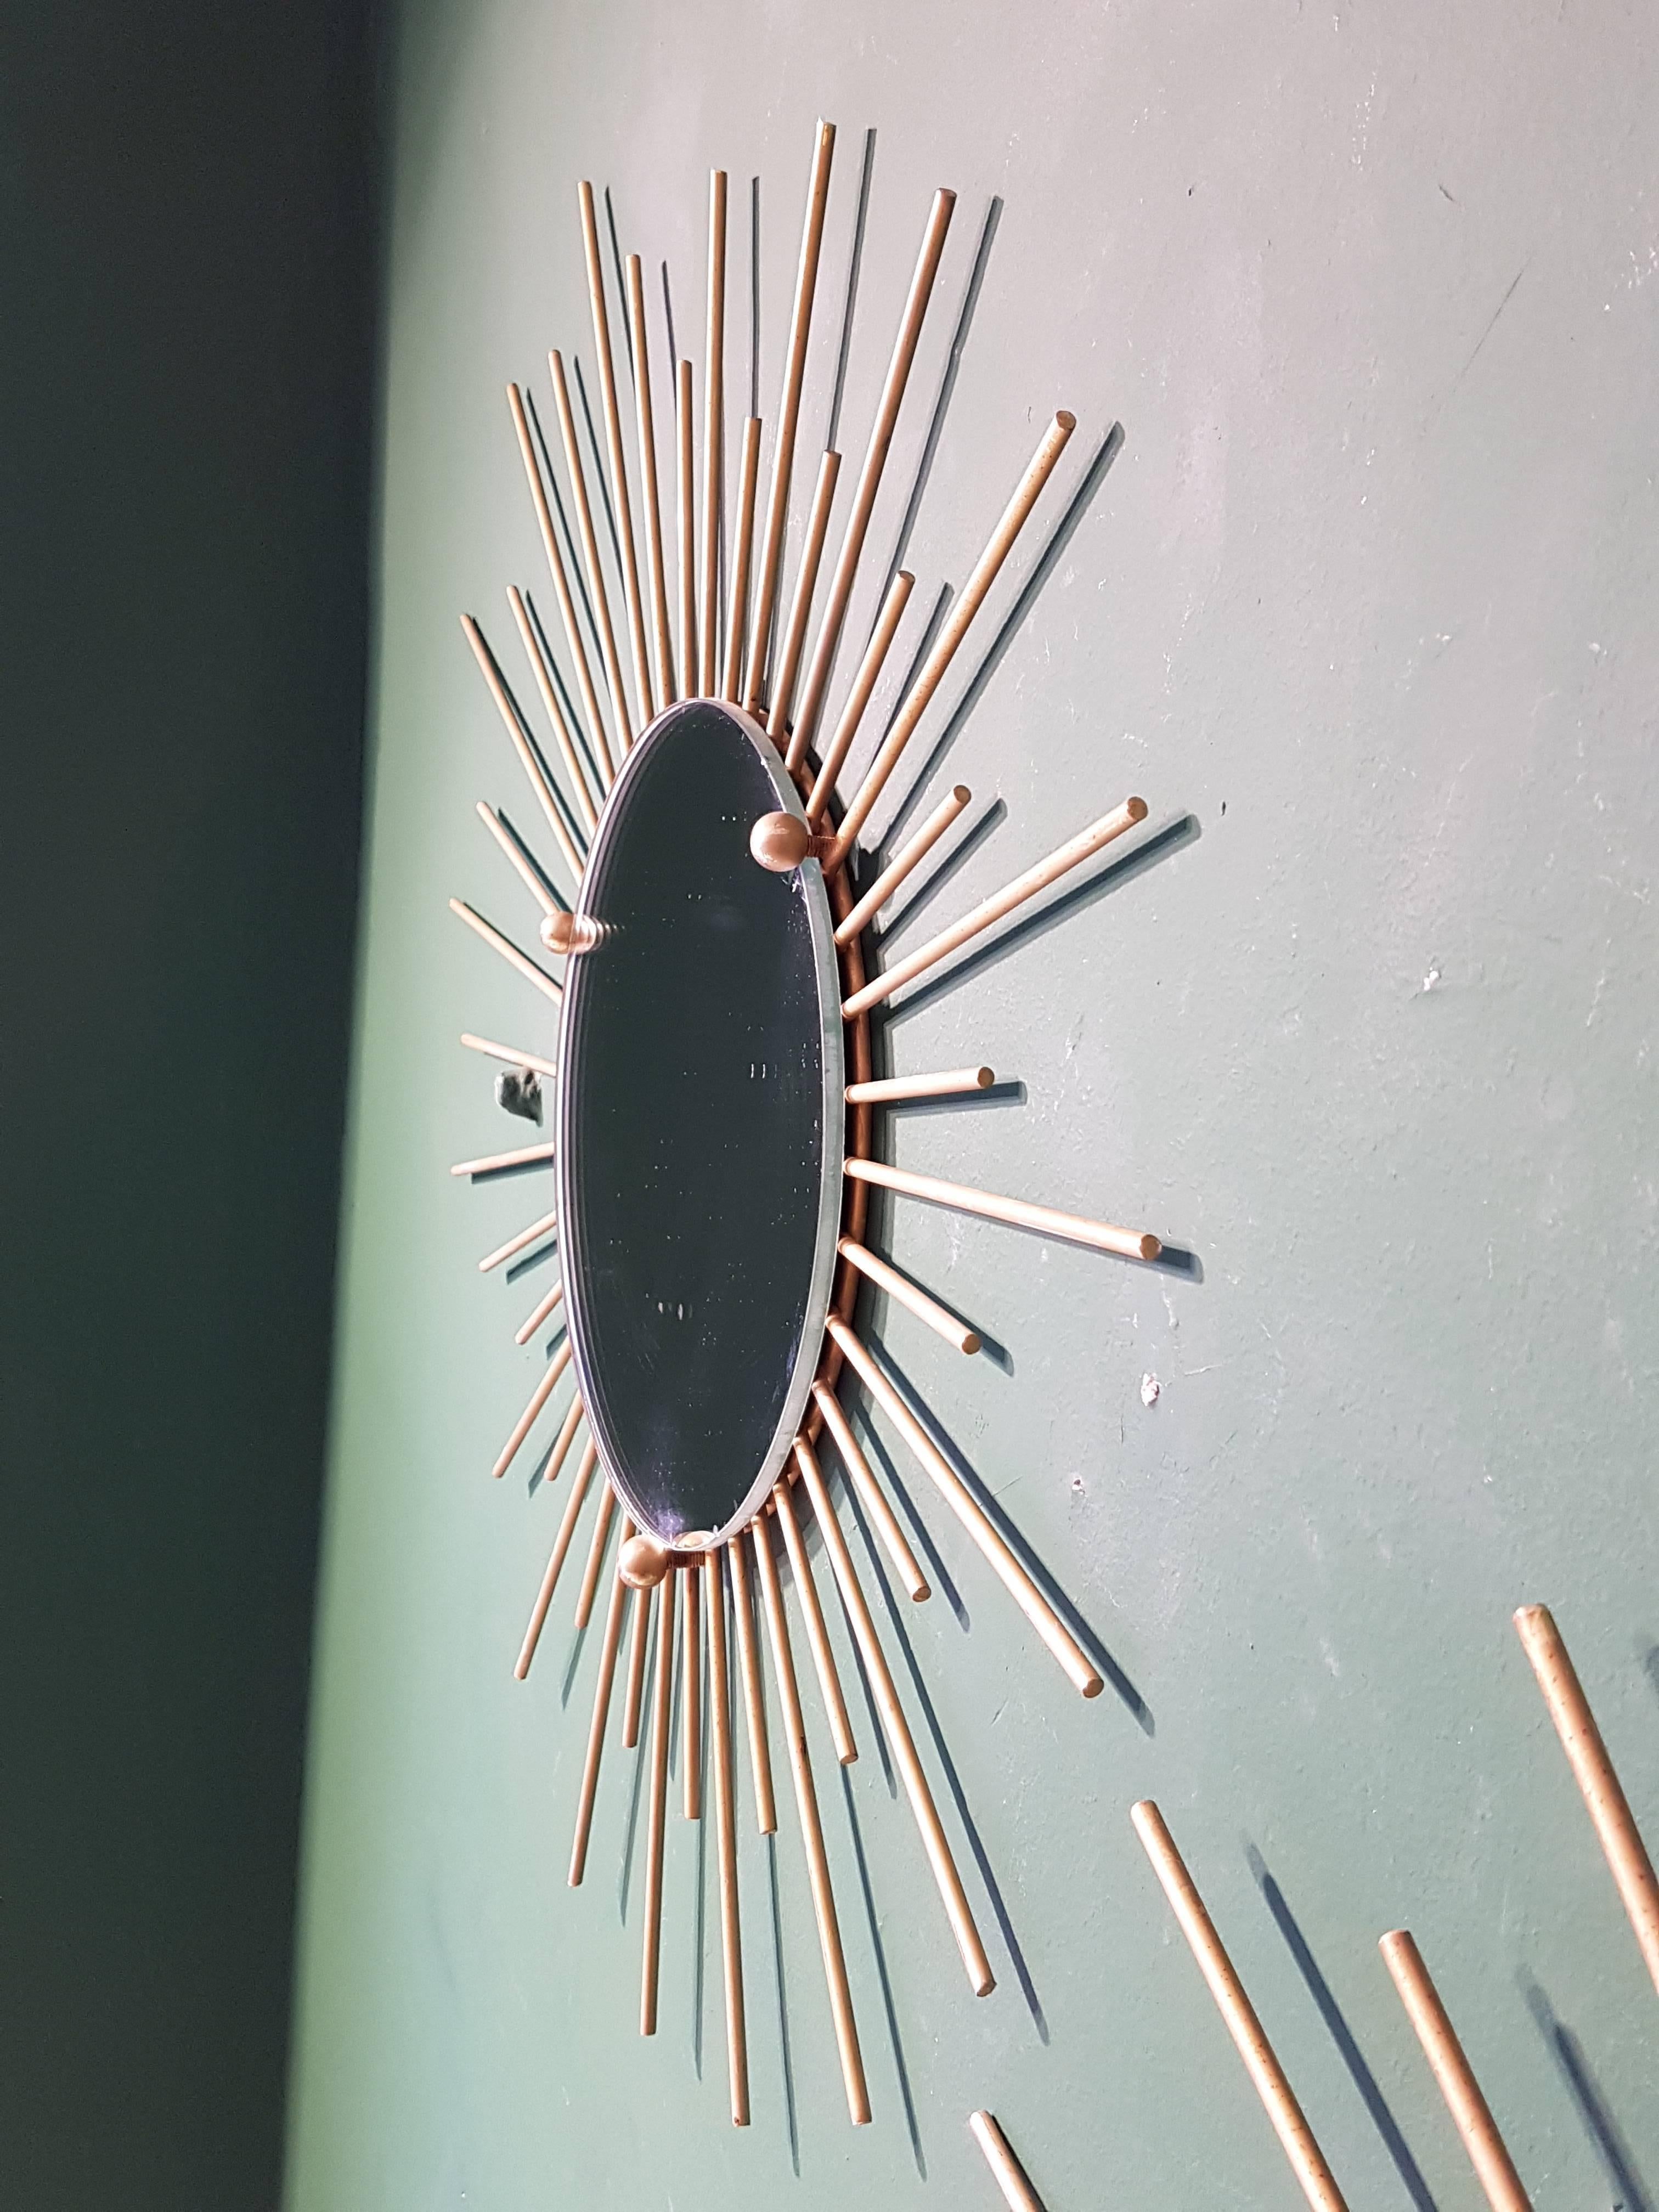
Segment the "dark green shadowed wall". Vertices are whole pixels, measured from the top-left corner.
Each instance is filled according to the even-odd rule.
[[[0,2203],[29,2212],[252,2212],[279,2197],[297,1829],[327,1376],[358,860],[374,269],[370,26],[360,4],[118,6],[76,3],[0,12],[4,432],[0,666],[0,1450],[4,1504],[0,1546]]]

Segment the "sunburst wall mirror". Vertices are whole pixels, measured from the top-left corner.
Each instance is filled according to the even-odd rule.
[[[948,190],[934,198],[851,498],[833,442],[809,472],[797,449],[836,133],[817,129],[776,421],[763,424],[756,385],[735,445],[735,502],[726,503],[726,177],[711,179],[702,365],[678,356],[665,268],[660,301],[587,183],[577,190],[598,392],[550,353],[551,435],[528,388],[507,386],[507,412],[545,554],[557,620],[544,627],[528,592],[507,594],[530,686],[519,696],[475,619],[463,628],[553,842],[545,863],[501,813],[478,810],[539,913],[538,955],[459,900],[453,909],[531,988],[529,1045],[463,1036],[503,1065],[498,1095],[547,1122],[541,1142],[456,1165],[461,1177],[545,1169],[555,1203],[479,1263],[485,1274],[541,1248],[556,1253],[556,1280],[515,1332],[547,1362],[494,1463],[499,1478],[546,1428],[542,1481],[564,1479],[565,1505],[516,1664],[526,1677],[592,1496],[574,1620],[604,1621],[568,1875],[581,1882],[607,1737],[646,1748],[647,1823],[641,2028],[655,2030],[672,1732],[678,1726],[686,1815],[714,1815],[732,2120],[750,2118],[744,1965],[736,1853],[739,1760],[762,1830],[793,1799],[850,2118],[871,2115],[803,1712],[803,1684],[815,1680],[838,1760],[858,1753],[819,1583],[832,1583],[969,1990],[987,1996],[995,1980],[830,1486],[839,1480],[898,1588],[919,1602],[931,1594],[901,1518],[857,1438],[849,1407],[860,1392],[880,1409],[1072,1688],[1093,1698],[1101,1668],[884,1364],[860,1302],[879,1290],[970,1357],[981,1341],[960,1316],[873,1249],[872,1195],[957,1209],[1140,1265],[1160,1256],[1155,1234],[897,1169],[884,1158],[887,1110],[902,1102],[982,1093],[992,1069],[880,1071],[890,1002],[1144,822],[1143,799],[1122,795],[1063,844],[900,960],[883,957],[878,922],[888,901],[952,832],[971,795],[953,786],[890,854],[866,849],[869,821],[988,601],[1075,427],[1054,414],[955,599],[927,627],[885,727],[866,729],[915,584],[895,562],[867,638],[849,635],[848,610],[954,209]],[[794,508],[805,513],[793,577],[786,563]]]

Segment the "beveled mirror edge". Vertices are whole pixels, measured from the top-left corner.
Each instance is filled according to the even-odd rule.
[[[817,1231],[805,1315],[782,1408],[767,1452],[738,1510],[715,1529],[669,1533],[657,1528],[611,1460],[576,1314],[581,1301],[566,1295],[567,1325],[578,1385],[603,1470],[635,1526],[680,1555],[720,1547],[751,1523],[761,1511],[787,1463],[821,1364],[836,1277],[844,1190],[845,1115],[845,1046],[840,967],[828,888],[817,860],[807,860],[798,871],[811,933],[819,1009],[823,1084],[821,1165]],[[625,754],[598,818],[572,911],[576,916],[598,920],[587,901],[607,845],[607,825],[654,739],[673,719],[690,710],[716,708],[746,735],[774,787],[778,808],[806,823],[803,801],[773,740],[756,718],[729,701],[698,697],[675,702],[657,715]],[[571,1130],[574,1108],[568,1080],[572,1027],[580,1006],[580,991],[567,988],[560,1014],[559,1073],[554,1123],[558,1142],[556,1188],[561,1253],[568,1267],[574,1259],[568,1228],[574,1200]]]

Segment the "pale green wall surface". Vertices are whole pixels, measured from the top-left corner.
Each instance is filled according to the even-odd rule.
[[[1556,1608],[1639,1818],[1659,1845],[1659,1597],[1654,1593],[1659,23],[1642,8],[868,5],[819,9],[628,0],[605,11],[484,1],[409,9],[395,77],[373,787],[332,1465],[308,1799],[290,2212],[672,2206],[708,2211],[995,2201],[963,2122],[988,2104],[1017,2142],[1051,2211],[1290,2207],[1299,2201],[1127,1820],[1156,1796],[1179,1838],[1352,2203],[1407,2207],[1413,2198],[1252,1871],[1261,1852],[1439,2212],[1480,2201],[1374,1948],[1400,1922],[1415,1930],[1540,2208],[1637,2207],[1659,2193],[1659,2011],[1510,1622],[1528,1599]],[[855,1698],[864,1755],[850,1772],[921,2160],[908,2126],[841,1788],[811,1698],[817,1765],[876,2123],[855,2135],[842,2098],[793,1811],[778,1856],[799,2176],[782,2092],[764,1859],[746,1809],[742,1839],[754,2124],[726,2115],[710,1850],[697,2013],[697,1831],[671,1823],[660,2033],[635,2033],[642,1836],[623,1925],[617,1869],[633,1763],[613,1741],[585,1886],[564,1881],[598,1637],[562,1710],[569,1588],[527,1686],[511,1678],[560,1495],[488,1468],[538,1371],[511,1334],[545,1279],[479,1278],[476,1261],[549,1203],[544,1179],[477,1191],[447,1164],[515,1139],[466,1029],[531,1043],[551,1034],[536,999],[445,912],[452,892],[525,938],[534,915],[471,815],[476,799],[534,812],[456,624],[477,611],[520,669],[502,590],[527,582],[552,612],[502,396],[509,375],[546,401],[551,342],[592,363],[574,184],[611,185],[624,246],[672,264],[681,331],[696,339],[707,169],[732,174],[732,421],[743,403],[748,180],[763,177],[763,414],[774,413],[812,120],[842,128],[803,429],[804,477],[822,441],[864,128],[879,132],[843,438],[851,477],[936,183],[962,195],[872,538],[877,574],[892,542],[988,198],[1006,201],[911,555],[919,604],[958,584],[1056,405],[1080,416],[1053,515],[1115,418],[1127,443],[933,783],[963,780],[1007,815],[927,910],[927,927],[964,908],[1130,790],[1200,833],[892,1027],[899,1068],[977,1061],[1027,1086],[1024,1102],[896,1123],[902,1164],[1154,1229],[1201,1260],[1200,1280],[908,1206],[888,1249],[1009,1350],[968,1362],[889,1311],[879,1332],[963,1450],[1118,1660],[1152,1717],[1072,1691],[900,1457],[969,1618],[938,1596],[906,1622],[1041,2008],[1039,2034],[952,1803],[945,1814],[1001,1984],[968,1992],[902,1799],[892,1798]],[[1540,2024],[1534,1984],[1575,2040],[1579,2089]],[[1036,558],[1041,532],[996,589],[988,638]],[[938,735],[974,666],[970,650],[919,739]]]

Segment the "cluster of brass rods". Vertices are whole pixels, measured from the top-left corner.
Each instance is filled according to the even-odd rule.
[[[1380,1950],[1492,2212],[1531,2212],[1531,2207],[1508,2151],[1413,1936],[1406,1929],[1395,1929],[1380,1938]]]
[[[623,437],[592,186],[583,180],[578,191],[596,353],[617,526],[620,538],[620,561],[641,724],[653,720],[654,709]],[[635,363],[637,385],[640,366]]]
[[[625,691],[623,671],[602,569],[600,553],[586,479],[562,356],[555,349],[549,355],[550,374],[592,608],[621,752],[627,751],[634,733]]]
[[[905,1717],[840,1523],[834,1513],[817,1456],[803,1438],[796,1439],[795,1452],[889,1746],[899,1768],[920,1836],[974,1994],[984,1996],[994,1988],[994,1979]]]
[[[858,1754],[817,1591],[794,1508],[787,1479],[775,1484],[773,1495],[775,1511],[787,1552],[838,1763],[846,1765],[856,1760]],[[797,1439],[797,1459],[804,1446]]]
[[[970,2113],[968,2125],[1011,2212],[1043,2212],[1043,2209],[994,2115],[981,2109]]]
[[[810,330],[822,242],[835,138],[835,125],[818,120],[793,306],[760,568],[756,594],[744,703],[750,713],[757,713],[762,700],[786,534],[793,465]]]
[[[580,1458],[544,1575],[541,1583],[514,1670],[517,1680],[526,1680],[597,1461],[597,1447],[590,1438]],[[556,1471],[556,1462],[560,1462],[583,1412],[580,1397],[573,1401],[550,1466],[549,1480]]]
[[[568,1879],[569,1887],[580,1886],[583,1877],[599,1771],[629,1589],[618,1569],[613,1573],[596,1684],[594,1703],[580,1787]],[[621,1539],[625,1542],[633,1532],[633,1522],[624,1516]]]
[[[668,1765],[674,1650],[676,1574],[665,1575],[659,1587],[659,1613],[653,1697],[652,1742],[641,1979],[641,2033],[647,2037],[656,2033]]]
[[[515,1333],[514,1342],[520,1346],[526,1345],[549,1319],[555,1309],[563,1298],[564,1288],[562,1281],[557,1281]]]
[[[1297,2180],[1315,2212],[1346,2212],[1346,2203],[1156,1803],[1146,1799],[1131,1807],[1132,1821]]]
[[[854,1083],[846,1087],[845,1096],[848,1103],[882,1103],[975,1092],[991,1088],[996,1080],[994,1069],[982,1066],[934,1073]]]
[[[808,822],[817,828],[827,808],[842,767],[855,738],[912,592],[915,578],[909,571],[899,570],[891,580],[870,639],[830,742],[826,748],[805,808]]]
[[[723,500],[724,441],[724,353],[727,176],[724,170],[714,170],[710,177],[708,313],[706,341],[702,585],[701,689],[704,696],[713,697],[719,694],[720,672],[718,663],[719,565]]]
[[[866,454],[817,638],[796,721],[802,747],[809,745],[829,682],[858,565],[940,259],[955,201],[955,193],[943,189],[935,195],[872,431]]]
[[[1054,416],[969,577],[951,607],[949,617],[850,804],[839,830],[833,866],[844,859],[949,668],[970,626],[1075,428],[1075,416],[1062,410]]]
[[[730,1685],[726,1644],[725,1585],[719,1552],[710,1551],[704,1555],[702,1578],[707,1603],[717,1856],[720,1886],[722,1959],[731,2115],[734,2126],[747,2126],[750,2114],[745,2014],[737,1866]]]
[[[483,800],[474,803],[477,812],[499,848],[545,915],[559,912],[559,907],[528,861],[498,814]]]
[[[981,1347],[981,1339],[952,1314],[884,1260],[854,1239],[842,1237],[836,1249],[843,1259],[916,1316],[945,1340],[963,1354],[975,1354]]]
[[[1547,1607],[1530,1604],[1516,1610],[1513,1622],[1532,1666],[1651,1978],[1659,1990],[1659,1881],[1566,1648]]]
[[[557,1150],[556,1141],[550,1141],[453,1164],[449,1170],[453,1177],[478,1176],[545,1162],[554,1158]]]
[[[449,908],[505,960],[558,1006],[563,1002],[562,988],[466,902],[451,897]]]
[[[1136,1231],[1070,1215],[1058,1210],[915,1174],[870,1160],[848,1159],[845,1172],[857,1179],[960,1212],[985,1218],[1133,1259],[1156,1260],[1163,1250],[1160,1240],[1150,1232]]]
[[[641,257],[630,254],[626,262],[627,303],[635,381],[642,501],[646,526],[647,579],[650,594],[658,706],[672,704],[676,696],[672,645],[670,628],[649,356]]]
[[[786,763],[793,769],[805,756],[806,740],[803,735],[798,746],[789,733],[789,720],[795,682],[804,651],[811,611],[842,459],[839,453],[830,449],[822,457],[807,523],[801,558],[771,691],[767,720],[768,732],[786,752]]]
[[[914,836],[897,852],[835,930],[836,943],[844,945],[860,934],[889,898],[938,842],[969,803],[972,793],[967,786],[955,786]]]
[[[470,615],[461,616],[463,630],[533,791],[578,884],[581,880],[582,863],[540,764],[527,740],[517,711],[507,691],[496,661],[476,620]]]
[[[600,1578],[617,1500],[615,1492],[608,1479],[603,1484],[587,1559],[574,1615],[574,1626],[579,1632],[588,1627]]]
[[[556,1231],[557,1224],[557,1211],[552,1211],[519,1232],[478,1262],[478,1271],[482,1273],[491,1271],[539,1238]]]
[[[781,1722],[789,1758],[820,1945],[849,2113],[854,2125],[867,2124],[872,2116],[819,1815],[781,1587],[769,1532],[763,1520],[750,1530],[767,1613],[775,1673],[779,1686]]]
[[[552,677],[551,669],[519,586],[511,586],[507,593],[509,605],[555,736],[582,818],[590,832],[596,827],[597,811],[589,783]]]
[[[652,1612],[654,1597],[654,1589],[646,1586],[635,1591],[625,1699],[623,1741],[625,1748],[633,1749],[638,1745]]]
[[[502,1477],[520,1449],[571,1358],[571,1345],[568,1336],[559,1346],[506,1443],[491,1472],[495,1479]]]
[[[828,1322],[830,1334],[904,1437],[908,1446],[1074,1686],[1085,1698],[1098,1695],[1104,1685],[1102,1677],[966,1485],[941,1454],[859,1338],[832,1312]]]
[[[740,1536],[726,1547],[732,1573],[734,1619],[758,1832],[769,1835],[776,1832],[776,1817],[766,1716],[745,1551]]]
[[[684,1812],[687,1820],[698,1820],[702,1814],[702,1697],[700,1637],[699,1571],[694,1565],[675,1570],[683,1579],[680,1607],[682,1625],[681,1741],[684,1756]]]
[[[1144,820],[1147,811],[1145,800],[1133,795],[998,891],[915,951],[852,994],[843,1006],[843,1014],[849,1018],[886,1000],[898,988],[923,973]],[[835,866],[834,855],[824,860],[826,872]]]
[[[740,460],[736,544],[732,564],[722,696],[732,704],[739,703],[762,426],[759,418],[751,416],[745,421]]]
[[[614,772],[614,762],[567,574],[558,543],[520,389],[510,382],[506,390],[515,429],[582,702],[600,772],[607,789]]]
[[[678,362],[676,374],[677,528],[680,642],[680,696],[688,700],[697,696],[697,608],[695,528],[695,471],[692,366],[688,359]]]
[[[931,1595],[930,1586],[921,1573],[886,1493],[878,1484],[853,1434],[850,1425],[837,1397],[822,1381],[814,1380],[813,1398],[835,1442],[848,1478],[870,1517],[896,1575],[913,1601],[925,1601]]]
[[[496,1042],[481,1038],[471,1033],[461,1033],[459,1042],[465,1047],[492,1058],[556,1079],[559,1072],[556,1062]]]

